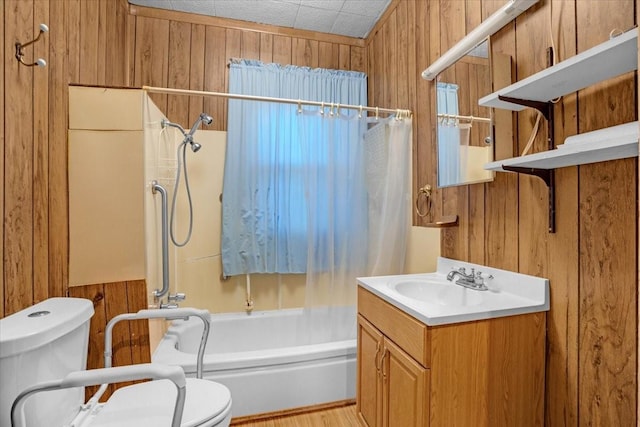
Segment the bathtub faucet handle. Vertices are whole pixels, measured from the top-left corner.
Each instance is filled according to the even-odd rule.
[[[179,308],[178,304],[174,303],[161,303],[160,305],[160,309],[175,309]]]
[[[179,302],[184,301],[186,297],[185,293],[177,293],[173,294],[169,294],[168,299],[169,302]]]

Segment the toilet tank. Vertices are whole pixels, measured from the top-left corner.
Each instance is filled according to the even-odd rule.
[[[90,300],[78,298],[51,298],[0,320],[0,427],[7,427],[11,426],[10,415],[11,405],[19,393],[27,387],[40,382],[62,378],[70,372],[86,369],[90,317],[94,314],[93,305]],[[69,422],[78,411],[80,405],[84,403],[84,388],[43,392],[28,398],[25,407],[27,426],[59,426]]]

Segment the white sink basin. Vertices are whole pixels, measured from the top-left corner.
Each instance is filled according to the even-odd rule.
[[[420,301],[446,306],[473,306],[482,304],[484,291],[473,290],[462,287],[451,282],[441,283],[443,282],[417,279],[392,281],[389,285],[394,291],[408,298]]]
[[[410,315],[428,325],[439,325],[523,314],[549,310],[549,284],[547,279],[536,277],[499,269],[438,257],[438,271],[431,273],[386,276],[364,277],[358,279],[359,285]],[[466,288],[446,279],[448,273],[462,267],[479,272],[486,278],[493,276],[485,282],[489,290],[483,291]]]

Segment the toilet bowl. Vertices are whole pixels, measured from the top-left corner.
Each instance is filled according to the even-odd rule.
[[[51,298],[0,320],[0,412],[0,427],[11,427],[11,409],[13,403],[23,390],[31,388],[37,384],[48,383],[86,369],[90,319],[93,314],[92,301],[75,298]],[[80,387],[70,389],[39,392],[24,399],[24,425],[31,427],[73,425],[77,427],[99,427],[152,426],[171,425],[178,394],[175,384],[165,378],[127,386],[116,390],[106,403],[84,405],[84,389]],[[231,418],[231,394],[225,386],[208,380],[187,378],[186,383],[186,396],[180,427],[227,427]],[[115,373],[120,368],[109,368],[104,372]],[[184,372],[179,368],[179,373],[184,380]]]

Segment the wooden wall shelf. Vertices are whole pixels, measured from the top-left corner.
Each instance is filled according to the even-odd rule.
[[[447,216],[444,216],[440,219],[434,222],[432,222],[424,224],[425,227],[436,228],[451,227],[458,226],[458,216],[456,215],[451,215]]]
[[[638,156],[638,123],[634,122],[568,138],[563,145],[555,147],[554,138],[554,110],[552,100],[600,82],[638,69],[638,29],[637,27],[555,65],[552,64],[551,48],[549,51],[549,67],[520,81],[481,98],[478,102],[480,106],[520,111],[527,107],[534,108],[541,112],[547,120],[548,134],[548,151],[520,157],[491,162],[484,167],[488,170],[514,172],[537,176],[543,180],[549,189],[549,233],[555,233],[555,168],[573,165],[591,163],[627,157]]]
[[[502,171],[512,171],[507,168],[514,167],[540,169],[551,169],[618,159],[634,157],[638,156],[639,123],[637,121],[573,136],[566,139],[565,143],[552,150],[532,154],[493,162],[487,164],[483,167],[487,170]]]
[[[639,28],[635,28],[557,64],[545,69],[522,80],[479,99],[479,106],[498,108],[516,111],[522,111],[527,106],[499,98],[503,97],[540,102],[546,102],[556,98],[579,90],[600,82],[637,69],[638,65],[637,56],[638,48],[637,41]]]

